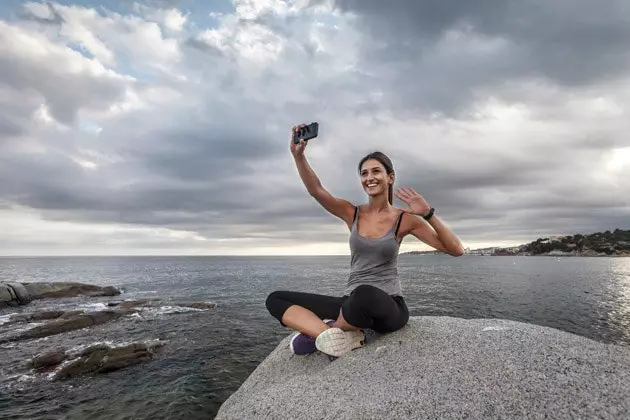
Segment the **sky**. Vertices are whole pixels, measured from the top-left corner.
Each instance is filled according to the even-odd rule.
[[[630,22],[630,2],[570,0],[481,0],[473,2],[450,0],[237,0],[203,1],[188,0],[23,2],[7,0],[0,7],[0,255],[280,255],[349,254],[346,224],[328,213],[304,190],[288,148],[291,126],[318,120],[321,135],[308,143],[307,158],[323,184],[334,195],[358,204],[366,203],[357,169],[360,158],[380,149],[394,161],[397,187],[416,188],[468,248],[528,243],[539,237],[630,228]],[[401,251],[429,249],[410,236],[404,240]]]

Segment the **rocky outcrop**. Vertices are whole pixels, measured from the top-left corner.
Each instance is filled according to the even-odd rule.
[[[406,419],[451,418],[630,418],[630,347],[609,345],[550,328],[505,320],[462,319],[447,317],[412,317],[405,329],[383,336],[368,334],[367,345],[332,361],[320,353],[307,356],[295,356],[290,353],[288,335],[223,405],[216,416],[217,420],[234,419],[291,418],[306,419],[374,419],[387,418]]]
[[[107,310],[90,312],[80,311],[71,311],[65,312],[55,311],[37,312],[32,314],[16,315],[28,322],[35,319],[52,319],[52,321],[39,325],[12,335],[7,335],[0,337],[0,343],[14,341],[19,341],[45,337],[70,331],[103,324],[121,317],[136,312],[132,309],[122,309],[120,310]],[[18,322],[12,317],[10,321]]]
[[[26,283],[6,282],[0,284],[0,308],[10,306],[16,306],[28,304],[34,299],[59,298],[67,298],[81,296],[95,297],[102,296],[115,296],[120,294],[119,290],[111,286],[104,287],[88,284],[73,282],[32,282]]]
[[[122,309],[156,307],[165,305],[202,310],[212,309],[216,307],[216,303],[202,301],[192,302],[170,302],[164,301],[158,298],[154,298],[150,299],[128,300],[109,302],[107,306]]]
[[[20,283],[0,283],[0,307],[13,306],[17,306],[26,304],[30,303],[32,299],[30,295],[24,286]]]
[[[67,358],[66,349],[64,348],[59,348],[53,350],[42,353],[37,355],[30,360],[27,361],[27,366],[33,369],[37,370],[41,370],[59,364]]]
[[[0,343],[41,338],[102,324],[119,319],[124,316],[139,313],[144,309],[157,308],[165,304],[159,299],[149,299],[145,300],[131,300],[108,303],[108,309],[99,311],[73,310],[69,311],[55,310],[46,310],[11,315],[6,325],[10,326],[17,323],[27,323],[36,322],[40,323],[29,329],[21,329],[14,331],[0,332]],[[208,310],[217,306],[213,302],[185,302],[171,303],[170,306],[200,310]]]
[[[64,348],[58,348],[36,355],[26,363],[28,367],[38,372],[52,372],[50,377],[54,380],[65,379],[92,373],[105,373],[153,359],[155,350],[165,345],[165,341],[155,340],[156,341],[139,342],[114,346],[101,343],[89,346],[77,352],[68,351]]]
[[[22,283],[32,299],[57,298],[67,298],[81,296],[95,297],[104,296],[115,296],[120,294],[120,291],[114,287],[110,286],[103,287],[95,285],[73,282],[53,282],[49,283]]]
[[[43,311],[38,311],[27,313],[15,314],[10,316],[8,324],[24,322],[34,322],[55,319],[65,315],[67,312],[60,310],[47,310]]]

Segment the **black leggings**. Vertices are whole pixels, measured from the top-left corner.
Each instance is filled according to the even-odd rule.
[[[347,324],[364,329],[371,329],[378,333],[389,333],[400,329],[407,324],[409,317],[409,312],[403,297],[390,295],[378,288],[368,285],[359,285],[348,295],[340,297],[290,291],[275,291],[269,294],[266,300],[266,306],[269,311],[283,326],[282,317],[287,309],[292,305],[296,305],[306,308],[322,319],[337,319],[341,310]]]

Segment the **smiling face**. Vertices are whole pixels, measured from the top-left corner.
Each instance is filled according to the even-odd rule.
[[[368,159],[362,164],[360,172],[362,186],[365,192],[372,197],[384,194],[388,194],[389,187],[394,181],[394,174],[387,174],[386,168],[384,166],[381,162],[375,159]]]

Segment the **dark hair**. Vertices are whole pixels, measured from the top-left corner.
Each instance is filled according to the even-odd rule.
[[[358,166],[358,170],[360,175],[362,165],[368,160],[377,160],[382,164],[385,169],[387,174],[390,175],[395,173],[392,161],[383,153],[379,151],[376,151],[369,154],[362,158]],[[388,200],[390,204],[393,204],[393,185],[389,185],[388,192]]]

